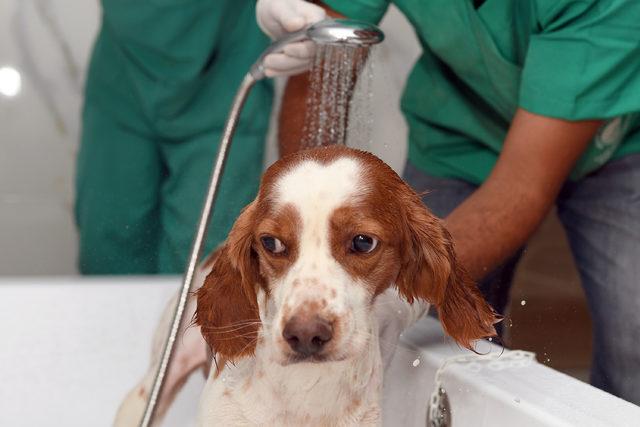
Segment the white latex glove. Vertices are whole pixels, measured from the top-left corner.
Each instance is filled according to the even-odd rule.
[[[326,13],[324,9],[316,5],[303,0],[258,0],[256,8],[257,23],[262,30],[273,39],[277,39],[289,33],[300,30],[326,18]],[[264,60],[265,74],[270,77],[281,75],[294,75],[305,71],[310,68],[315,52],[315,43],[308,41],[288,44],[281,52],[277,52],[267,55]]]
[[[390,288],[376,298],[373,309],[374,316],[378,324],[379,336],[379,340],[383,365],[385,369],[388,367],[395,353],[399,338],[403,331],[412,325],[425,314],[429,308],[429,304],[418,300],[414,300],[413,304],[409,304],[394,288]]]

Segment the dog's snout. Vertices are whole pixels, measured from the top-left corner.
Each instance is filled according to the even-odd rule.
[[[283,331],[283,337],[291,348],[295,352],[306,357],[319,353],[323,349],[325,344],[331,340],[333,336],[333,329],[331,323],[317,316],[309,319],[305,319],[294,316],[285,324]]]

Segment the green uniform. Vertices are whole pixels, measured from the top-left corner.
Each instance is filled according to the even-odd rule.
[[[81,147],[78,159],[76,215],[80,233],[80,268],[83,273],[114,274],[176,273],[183,271],[202,205],[215,154],[232,99],[242,78],[269,42],[255,23],[255,2],[230,0],[148,1],[104,0],[102,26],[93,50],[86,88]],[[206,246],[208,251],[224,239],[241,208],[251,201],[257,189],[262,168],[265,135],[270,114],[272,89],[268,81],[255,86],[245,106],[229,157]]]
[[[484,181],[495,164],[512,118],[518,107],[540,115],[570,120],[593,119],[609,119],[575,167],[571,177],[576,180],[597,169],[609,160],[640,151],[640,4],[639,0],[485,0],[477,9],[471,0],[324,0],[327,5],[350,18],[379,22],[391,2],[402,11],[414,27],[423,51],[408,80],[402,100],[402,108],[409,126],[409,160],[422,171],[435,176],[461,179],[477,184]]]

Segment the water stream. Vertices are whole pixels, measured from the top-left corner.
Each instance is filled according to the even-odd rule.
[[[371,142],[371,121],[372,83],[375,48],[345,45],[328,45],[318,45],[310,76],[310,92],[307,102],[302,144],[302,149],[334,144],[339,144],[363,146]]]

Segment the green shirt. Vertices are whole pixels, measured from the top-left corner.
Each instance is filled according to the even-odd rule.
[[[495,164],[512,118],[518,107],[540,115],[570,120],[608,119],[574,168],[572,178],[577,179],[595,170],[609,160],[640,151],[640,0],[486,0],[477,10],[470,0],[325,0],[326,5],[351,18],[379,23],[391,1],[403,12],[413,26],[423,50],[407,82],[402,100],[402,109],[409,125],[409,160],[425,172],[438,176],[464,179],[476,183],[484,181]]]
[[[140,132],[170,139],[183,140],[204,132],[221,131],[228,114],[230,105],[242,79],[251,65],[269,44],[269,39],[260,30],[255,21],[255,3],[233,0],[144,0],[140,1],[120,0],[102,0],[103,9],[102,26],[94,47],[85,95],[122,123]],[[272,89],[270,80],[263,80],[255,86],[243,110],[243,117],[253,118],[240,122],[238,133],[263,133],[268,125]]]
[[[255,20],[255,1],[235,0],[102,0],[102,25],[94,46],[86,86],[81,150],[78,159],[76,211],[81,232],[80,261],[84,273],[179,272],[184,266],[201,208],[216,151],[231,104],[242,79],[270,41],[260,30]],[[241,209],[255,197],[262,169],[265,137],[269,121],[272,97],[272,81],[265,79],[255,84],[242,111],[221,183],[205,249],[209,252],[225,238]]]

